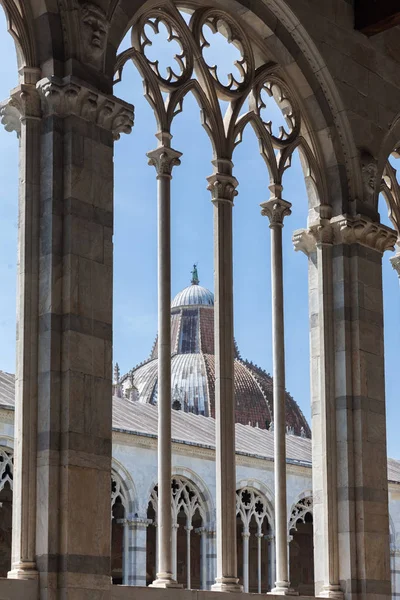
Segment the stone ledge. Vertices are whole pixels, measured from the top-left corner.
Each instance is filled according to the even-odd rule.
[[[26,580],[12,579],[0,578],[0,600],[38,600],[38,582],[34,580]]]
[[[217,592],[198,590],[179,589],[175,588],[165,589],[145,587],[140,587],[113,585],[112,587],[111,600],[221,600],[221,592]],[[245,600],[249,598],[249,594],[244,592],[240,593],[231,592],[229,595],[229,600]],[[266,594],[257,594],[251,593],[252,600],[266,600]],[[297,596],[297,600],[315,600],[314,596]],[[282,600],[282,596],[268,594],[268,599],[275,600]]]

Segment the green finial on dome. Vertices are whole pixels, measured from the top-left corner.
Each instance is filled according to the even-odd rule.
[[[197,264],[195,264],[193,265],[193,269],[191,272],[192,276],[191,283],[193,285],[198,285],[199,283],[198,273],[197,268]]]

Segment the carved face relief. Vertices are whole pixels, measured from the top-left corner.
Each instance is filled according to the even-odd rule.
[[[106,41],[108,30],[108,23],[105,15],[99,7],[93,4],[86,3],[81,6],[82,23],[81,27],[84,56],[85,60],[90,63],[97,63],[102,57],[105,51],[106,45]]]
[[[372,156],[369,153],[365,152],[361,154],[361,167],[363,183],[365,198],[367,201],[373,198],[376,186],[377,172],[377,166]]]

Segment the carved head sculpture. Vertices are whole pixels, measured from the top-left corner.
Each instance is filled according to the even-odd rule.
[[[81,27],[83,48],[84,60],[89,63],[94,63],[97,67],[99,62],[104,54],[106,47],[106,41],[109,24],[104,13],[101,8],[94,4],[90,3],[85,3],[81,5]]]
[[[367,151],[362,151],[360,156],[362,177],[363,182],[364,198],[367,202],[373,201],[376,186],[377,172],[377,167],[376,162],[371,154]]]

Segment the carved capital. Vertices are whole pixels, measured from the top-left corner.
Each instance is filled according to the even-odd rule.
[[[394,270],[398,272],[397,273],[400,279],[400,248],[398,248],[396,255],[390,259],[390,261]]]
[[[331,219],[334,235],[334,242],[337,244],[349,244],[358,243],[383,253],[387,250],[393,250],[396,242],[397,236],[396,232],[392,229],[379,223],[373,221],[362,215],[358,215],[354,217],[347,215],[341,215]]]
[[[234,197],[238,194],[236,189],[238,182],[234,176],[227,174],[216,172],[207,178],[208,184],[207,188],[211,193],[213,203],[225,202],[226,203],[233,204]]]
[[[284,200],[275,196],[269,200],[260,204],[261,208],[261,214],[268,217],[270,222],[270,228],[277,227],[283,227],[283,221],[285,216],[289,216],[291,213],[291,203]]]
[[[172,170],[174,166],[179,166],[181,163],[180,158],[183,154],[167,146],[162,145],[154,150],[147,153],[148,161],[148,165],[156,167],[157,177],[166,177],[171,179],[172,175]]]
[[[146,528],[151,524],[153,523],[152,519],[148,519],[143,517],[132,517],[127,519],[127,523],[133,528]]]
[[[112,132],[115,139],[119,139],[121,133],[131,133],[134,121],[134,107],[114,96],[108,96],[85,86],[80,80],[72,77],[61,79],[53,77],[40,80],[37,84],[37,88],[41,97],[44,115],[56,115],[63,117],[75,115]]]
[[[40,98],[35,86],[30,84],[21,84],[12,90],[10,96],[7,100],[0,104],[0,118],[2,123],[7,131],[16,131],[19,138],[21,130],[21,121],[28,119],[34,119],[36,120],[41,118],[41,107]]]
[[[329,219],[321,219],[311,224],[308,229],[296,230],[292,237],[293,244],[296,251],[300,251],[308,256],[316,250],[317,246],[326,245],[332,245],[334,240],[333,230]]]

